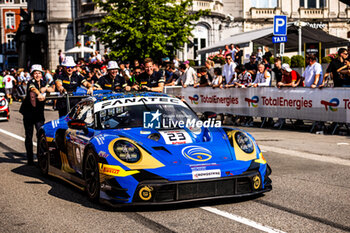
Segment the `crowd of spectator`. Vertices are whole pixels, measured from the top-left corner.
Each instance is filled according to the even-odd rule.
[[[338,55],[329,65],[324,75],[322,68],[315,55],[309,55],[306,59],[306,66],[305,71],[301,74],[294,70],[287,64],[282,62],[280,57],[274,58],[273,69],[269,62],[272,55],[268,47],[264,47],[264,53],[260,47],[251,54],[247,63],[242,63],[242,51],[239,46],[231,45],[225,46],[225,50],[220,50],[218,55],[225,57],[225,64],[221,66],[216,65],[212,60],[206,60],[205,66],[197,67],[197,71],[191,66],[189,61],[180,62],[176,56],[172,59],[167,58],[163,59],[159,62],[155,61],[145,65],[148,60],[120,61],[114,64],[113,75],[108,66],[109,60],[102,56],[97,52],[91,54],[89,60],[79,59],[73,69],[76,74],[91,85],[95,89],[103,89],[100,84],[101,78],[109,74],[118,80],[115,90],[119,89],[128,91],[133,90],[146,90],[151,89],[162,92],[164,86],[181,86],[184,88],[191,86],[198,88],[202,87],[223,88],[233,88],[264,87],[272,85],[272,73],[274,73],[275,84],[278,88],[287,87],[301,87],[320,88],[325,86],[325,82],[332,78],[334,87],[350,87],[350,63],[347,49],[342,48],[338,50]],[[11,103],[13,99],[20,101],[25,96],[26,88],[26,84],[31,78],[30,74],[23,69],[5,70],[0,76],[0,92],[4,92]],[[51,85],[55,85],[55,79],[64,72],[63,62],[65,58],[61,51],[59,51],[59,65],[56,70],[44,70],[45,73],[43,77],[46,82]],[[151,81],[157,84],[147,86],[141,85],[141,77],[148,79],[152,76],[155,80]],[[149,77],[144,76],[147,72]]]

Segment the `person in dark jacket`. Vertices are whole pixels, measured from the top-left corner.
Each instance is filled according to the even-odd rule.
[[[127,83],[124,76],[122,76],[118,75],[118,65],[116,61],[109,61],[108,64],[107,71],[108,73],[106,75],[101,77],[95,85],[96,88],[97,86],[97,89],[109,90],[113,91],[124,90],[130,91],[130,87]]]
[[[59,92],[62,93],[68,92],[72,92],[76,91],[79,86],[82,85],[88,88],[88,94],[91,94],[93,91],[93,86],[82,77],[75,72],[75,68],[76,64],[71,56],[67,56],[62,64],[64,68],[62,74],[58,76],[56,81],[55,82],[56,87]],[[65,98],[61,99],[57,100],[56,108],[58,109],[60,118],[68,113],[67,106],[67,102]],[[81,99],[75,98],[70,98],[69,103],[70,104],[70,108],[74,107],[80,100]]]
[[[53,88],[49,87],[43,79],[44,72],[41,65],[33,65],[31,69],[31,73],[32,79],[28,82],[27,87],[27,93],[25,98],[23,101],[19,111],[23,116],[23,120],[25,131],[25,145],[27,156],[27,165],[33,165],[33,138],[34,126],[37,133],[41,126],[44,124],[45,120],[44,113],[45,97],[44,93],[47,91],[50,92],[54,91]]]

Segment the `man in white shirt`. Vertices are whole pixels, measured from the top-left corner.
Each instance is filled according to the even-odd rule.
[[[227,54],[225,58],[226,60],[226,64],[224,66],[223,71],[222,73],[225,78],[226,82],[226,84],[231,83],[236,77],[236,71],[235,73],[236,64],[233,62],[231,53],[229,54]]]
[[[182,64],[185,64],[186,68],[186,69],[184,73],[185,75],[183,77],[183,87],[186,88],[188,86],[192,86],[197,83],[197,75],[195,70],[189,65],[189,61],[186,61]]]
[[[10,104],[12,104],[12,98],[13,82],[17,83],[16,82],[16,80],[11,74],[10,76],[9,72],[6,72],[6,75],[3,80],[5,84],[5,89],[6,95],[8,99]]]
[[[271,82],[271,74],[265,69],[265,65],[263,63],[259,63],[258,66],[258,71],[254,82],[249,84],[248,86],[259,87],[266,86],[270,86]]]
[[[306,61],[308,65],[302,75],[302,76],[304,79],[304,86],[314,88],[319,87],[322,85],[323,79],[323,75],[322,68],[321,64],[316,61],[316,56],[314,55],[309,55]]]
[[[234,44],[231,44],[230,46],[231,50],[232,60],[235,61],[235,57],[236,53],[237,52],[239,51],[235,48]]]

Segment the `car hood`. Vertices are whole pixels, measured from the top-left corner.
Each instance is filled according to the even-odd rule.
[[[133,129],[116,130],[112,133],[122,137],[129,138],[145,149],[155,158],[164,164],[169,165],[177,165],[181,164],[186,165],[193,165],[207,163],[219,163],[233,160],[233,151],[225,132],[221,129],[217,128],[203,128],[199,130],[181,129],[158,130],[154,129],[133,128]],[[158,141],[149,138],[155,135],[160,139]],[[171,137],[178,141],[172,141],[168,139]],[[179,140],[185,138],[184,140]]]

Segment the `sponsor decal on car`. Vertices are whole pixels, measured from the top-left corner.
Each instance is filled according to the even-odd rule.
[[[135,170],[131,170],[127,171],[122,168],[123,167],[118,166],[105,164],[99,163],[99,170],[100,174],[103,174],[113,176],[124,177],[139,173],[139,171]]]
[[[108,156],[108,154],[106,152],[102,151],[101,151],[98,153],[99,157],[107,158]]]
[[[185,104],[180,100],[176,98],[162,97],[132,97],[130,98],[123,98],[119,99],[107,100],[95,103],[94,108],[94,112],[98,112],[105,109],[119,107],[124,106],[122,107],[129,106],[139,105],[150,104],[172,104],[185,106]]]
[[[54,128],[58,127],[59,121],[60,120],[53,120],[52,122],[51,120],[52,128]]]
[[[192,140],[189,134],[184,130],[171,130],[169,131],[159,131],[165,141],[166,144],[183,144],[192,143]]]
[[[207,167],[220,166],[219,164],[213,163],[210,163],[206,164],[202,164],[194,165],[190,165],[191,170],[207,170]]]
[[[194,180],[199,179],[217,178],[221,177],[221,170],[219,169],[216,169],[212,170],[198,170],[192,171],[192,177]]]
[[[98,136],[97,138],[96,136],[96,140],[98,144],[99,145],[103,145],[105,140],[106,139],[102,136]]]
[[[253,177],[253,185],[254,189],[258,189],[259,188],[261,184],[261,180],[259,176],[257,175]]]
[[[188,146],[182,149],[182,155],[187,158],[194,161],[201,162],[207,161],[211,159],[212,158],[212,154],[211,151],[203,147],[199,146]]]
[[[141,130],[140,133],[141,134],[151,134],[151,131],[145,131]]]
[[[139,190],[139,196],[142,200],[147,201],[151,199],[152,198],[152,194],[153,188],[149,186],[145,186]]]

